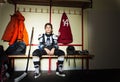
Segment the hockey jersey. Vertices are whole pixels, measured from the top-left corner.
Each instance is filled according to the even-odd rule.
[[[62,14],[62,16],[59,30],[59,34],[60,34],[58,38],[58,43],[69,44],[67,43],[72,43],[73,41],[73,39],[70,25],[68,18],[65,12]]]
[[[45,48],[52,49],[54,47],[56,49],[58,49],[57,39],[58,39],[56,35],[54,34],[46,35],[48,34],[40,34],[38,39],[39,41],[39,49],[42,50]]]

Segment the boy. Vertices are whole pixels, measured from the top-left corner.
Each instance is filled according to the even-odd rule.
[[[54,54],[58,56],[57,66],[56,71],[56,75],[60,76],[65,77],[65,74],[63,72],[62,67],[63,69],[64,57],[65,53],[61,50],[59,48],[57,43],[57,39],[58,39],[56,35],[53,34],[53,28],[51,23],[46,23],[44,29],[45,29],[45,33],[39,36],[38,41],[39,39],[39,49],[36,49],[33,53],[33,62],[35,70],[35,74],[34,78],[37,78],[41,75],[40,70],[40,59],[42,55],[47,55],[45,54],[50,55],[54,55]]]

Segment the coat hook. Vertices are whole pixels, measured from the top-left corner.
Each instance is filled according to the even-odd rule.
[[[35,12],[37,13],[37,8],[35,8]]]
[[[43,9],[41,9],[41,13],[43,13]]]
[[[46,13],[48,13],[48,9],[45,10],[47,10]]]
[[[29,8],[29,12],[31,12],[31,8]]]
[[[80,10],[79,13],[80,16],[82,14]]]
[[[60,14],[60,10],[58,8],[58,14]]]
[[[18,6],[17,9],[18,12],[20,10]]]
[[[69,14],[71,14],[71,10],[69,8]]]
[[[52,9],[52,13],[54,14],[54,9]]]
[[[65,8],[63,11],[64,14],[65,10]]]
[[[27,9],[23,8],[23,12],[27,11],[25,10]]]
[[[76,15],[76,10],[74,10],[74,15]]]

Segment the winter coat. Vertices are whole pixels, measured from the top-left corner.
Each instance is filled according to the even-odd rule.
[[[23,41],[27,46],[29,42],[27,30],[26,29],[24,23],[25,18],[24,17],[18,10],[15,14],[11,15],[11,19],[7,26],[5,31],[2,37],[2,40],[9,42],[9,45],[11,45],[15,43],[17,39],[18,40]]]

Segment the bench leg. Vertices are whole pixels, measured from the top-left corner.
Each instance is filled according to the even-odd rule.
[[[84,69],[84,60],[85,59],[81,58],[81,62],[82,70]]]
[[[11,66],[10,70],[13,71],[14,71],[14,58],[10,58],[10,68]]]
[[[86,70],[89,70],[89,58],[86,58]]]

